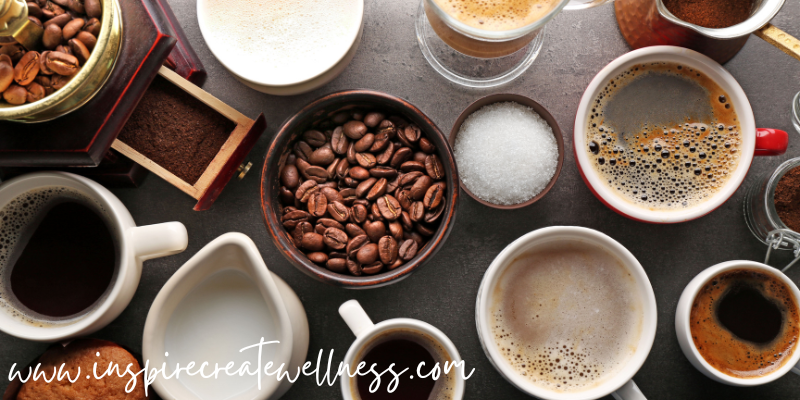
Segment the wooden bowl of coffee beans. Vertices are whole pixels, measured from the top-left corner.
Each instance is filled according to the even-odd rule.
[[[409,275],[433,256],[447,238],[453,225],[459,193],[459,179],[452,151],[445,136],[427,116],[407,101],[381,92],[368,90],[348,90],[327,95],[306,106],[283,124],[269,147],[262,173],[261,192],[262,209],[266,225],[275,243],[293,265],[311,277],[330,284],[351,288],[373,288],[395,283]]]

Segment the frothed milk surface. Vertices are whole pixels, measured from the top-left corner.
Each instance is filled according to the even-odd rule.
[[[636,284],[635,279],[616,257],[604,250],[591,244],[575,241],[537,247],[516,258],[501,275],[492,295],[491,326],[495,343],[506,361],[520,374],[542,388],[560,392],[578,392],[590,389],[613,377],[634,354],[641,335],[643,319],[643,296]]]
[[[275,85],[285,85],[297,83],[310,79],[326,71],[343,57],[350,48],[359,28],[361,19],[361,3],[357,0],[199,0],[198,17],[204,30],[204,39],[215,54],[226,66],[237,74],[248,79]]]
[[[535,22],[550,13],[563,0],[433,0],[444,12],[456,19],[472,27],[485,30],[500,31],[517,29]]]

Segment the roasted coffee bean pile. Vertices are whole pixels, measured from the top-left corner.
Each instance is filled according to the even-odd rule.
[[[27,3],[30,20],[44,29],[39,49],[25,49],[17,44],[0,46],[0,92],[4,101],[13,105],[19,105],[40,100],[65,86],[87,61],[96,44],[101,26],[100,20],[102,13],[100,0],[38,0]]]
[[[434,144],[424,136],[419,127],[397,116],[386,117],[385,113],[352,111],[336,114],[327,122],[332,130],[307,130],[294,145],[281,168],[280,183],[281,221],[297,247],[314,263],[325,266],[332,272],[370,275],[398,268],[415,257],[438,228],[446,203],[445,171]]]

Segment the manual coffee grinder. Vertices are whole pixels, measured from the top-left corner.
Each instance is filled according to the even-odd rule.
[[[19,44],[28,49],[33,48],[41,37],[43,30],[42,28],[28,19],[28,10],[27,5],[24,0],[0,0],[0,46],[8,44]]]
[[[786,0],[755,0],[749,18],[741,23],[725,28],[716,29],[699,26],[682,20],[673,15],[664,4],[663,0],[615,0],[615,8],[617,21],[622,34],[630,46],[635,49],[657,45],[671,45],[685,47],[703,53],[721,64],[728,61],[741,50],[752,32],[790,55],[800,60],[800,41],[769,23],[780,10]]]

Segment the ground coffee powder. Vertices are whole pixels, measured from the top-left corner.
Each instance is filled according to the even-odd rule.
[[[117,138],[189,184],[194,185],[216,155],[235,127],[234,123],[161,76],[157,76],[145,94],[120,134]]]
[[[774,200],[775,207],[779,217],[784,224],[792,230],[796,232],[800,232],[800,167],[795,167],[784,175],[779,181],[775,191]]]
[[[664,4],[671,13],[681,20],[697,25],[705,27],[718,29],[732,26],[742,22],[749,18],[753,7],[753,0],[663,0]]]

